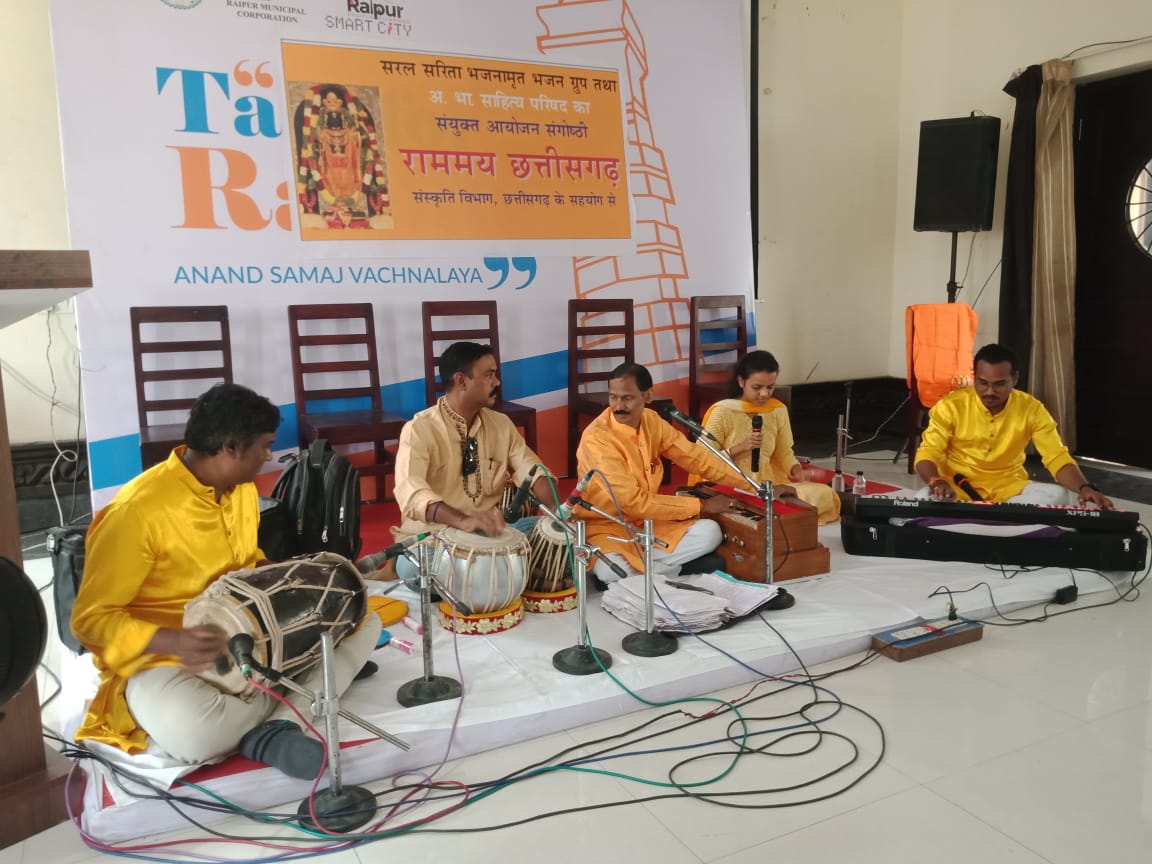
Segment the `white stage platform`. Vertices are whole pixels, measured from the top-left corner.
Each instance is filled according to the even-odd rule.
[[[352,686],[341,705],[411,744],[408,752],[367,736],[358,726],[342,721],[343,771],[346,783],[364,783],[634,711],[643,707],[607,675],[568,676],[553,669],[553,653],[577,643],[576,612],[545,615],[531,614],[514,630],[490,636],[455,636],[433,623],[435,672],[463,681],[464,699],[403,709],[396,700],[397,687],[424,674],[418,637],[396,625],[394,634],[418,643],[411,656],[391,647],[379,648],[373,657],[381,667],[376,676]],[[820,529],[820,540],[831,549],[831,574],[783,583],[798,601],[792,609],[764,614],[810,666],[865,650],[872,634],[921,618],[936,618],[947,614],[947,596],[928,596],[941,584],[957,592],[987,581],[1001,611],[1043,602],[1071,581],[1068,571],[1054,568],[1016,574],[1011,580],[983,565],[851,556],[843,552],[837,524]],[[619,645],[630,629],[601,610],[599,594],[590,597],[588,621],[592,643],[613,655],[612,674],[643,698],[656,701],[694,696],[798,668],[790,649],[755,615],[721,631],[680,638],[677,652],[661,658],[638,658],[625,653]],[[114,842],[187,825],[163,802],[134,798],[97,774],[90,775],[84,798],[83,827],[101,841]],[[310,785],[269,768],[232,768],[225,762],[210,779],[196,779],[206,788],[244,808],[259,810],[304,797]],[[954,595],[960,615],[982,619],[994,613],[988,590],[982,589]],[[1126,585],[1132,574],[1075,574],[1081,595],[1102,591],[1114,596],[1113,584]],[[150,762],[146,754],[120,763],[166,786],[182,769]],[[92,666],[84,657],[65,664],[66,693],[89,692],[78,688]],[[212,821],[213,814],[201,810],[197,818]],[[414,597],[395,592],[416,607]]]

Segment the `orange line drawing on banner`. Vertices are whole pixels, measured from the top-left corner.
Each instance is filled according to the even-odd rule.
[[[626,141],[629,158],[627,168],[636,215],[636,257],[600,256],[573,258],[575,297],[608,296],[633,298],[635,314],[636,361],[652,367],[678,363],[688,360],[689,299],[681,295],[680,282],[689,276],[679,229],[672,221],[669,209],[676,202],[663,151],[656,144],[645,93],[648,64],[643,34],[626,0],[561,0],[537,6],[536,13],[546,32],[536,40],[541,53],[599,44],[619,43],[624,55],[620,84],[625,101]]]

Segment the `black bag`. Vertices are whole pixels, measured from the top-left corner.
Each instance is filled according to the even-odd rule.
[[[289,517],[285,503],[278,498],[261,496],[259,500],[260,516],[258,531],[258,546],[269,561],[279,562],[290,558]]]
[[[46,547],[52,558],[54,606],[59,637],[62,643],[75,653],[83,653],[87,650],[79,643],[71,628],[71,615],[83,574],[85,559],[85,547],[86,527],[56,527],[48,529]]]
[[[286,507],[289,526],[286,534],[288,551],[292,556],[328,551],[337,553],[355,561],[361,549],[360,524],[360,493],[359,472],[347,459],[335,452],[325,439],[316,439],[308,449],[288,458],[288,464],[272,491],[273,497],[280,499]]]

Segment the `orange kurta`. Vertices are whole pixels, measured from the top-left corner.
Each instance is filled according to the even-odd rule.
[[[701,514],[701,501],[695,497],[661,494],[658,489],[663,481],[662,456],[691,474],[698,474],[710,481],[738,488],[747,488],[747,482],[702,445],[692,443],[650,408],[644,411],[639,429],[620,423],[608,408],[583,431],[577,452],[579,474],[583,476],[592,469],[600,470],[611,486],[611,494],[601,478],[594,478],[582,497],[605,512],[615,514],[639,528],[645,519],[653,519],[655,535],[673,550]],[[634,569],[642,570],[642,556],[633,544],[613,541],[609,537],[622,535],[622,527],[582,509],[580,513],[586,524],[588,542],[606,551],[622,554]]]

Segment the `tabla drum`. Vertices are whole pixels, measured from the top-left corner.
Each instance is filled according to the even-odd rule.
[[[352,562],[336,553],[326,552],[243,570],[221,576],[185,607],[184,626],[216,625],[230,637],[244,633],[253,637],[255,662],[294,677],[319,662],[321,635],[329,632],[337,643],[359,626],[367,611],[364,580]],[[199,675],[226,693],[248,696],[255,692],[230,657],[220,657],[216,666]]]
[[[529,565],[529,579],[523,597],[526,610],[532,612],[561,612],[576,608],[577,598],[572,570],[568,536],[563,526],[551,518],[542,517],[537,520],[528,536],[530,552]]]
[[[490,537],[466,532],[453,528],[444,528],[437,536],[438,550],[434,557],[434,572],[452,598],[456,598],[466,609],[454,610],[448,602],[440,603],[441,621],[446,628],[462,632],[494,632],[514,626],[522,619],[521,596],[527,583],[530,548],[525,535],[507,526],[499,537]],[[471,620],[477,627],[456,626],[455,619]],[[482,622],[496,621],[499,626],[491,627]]]

